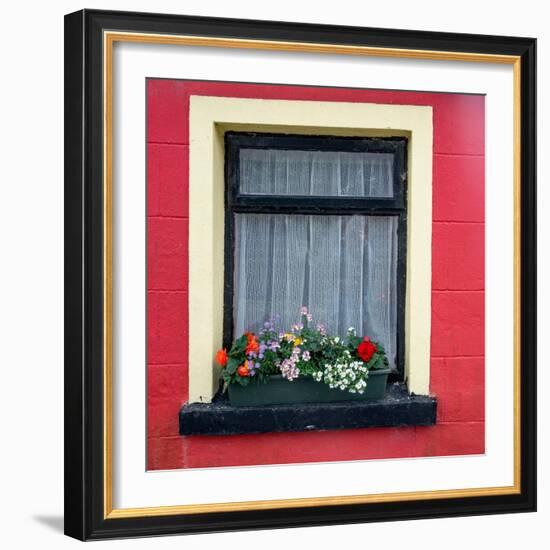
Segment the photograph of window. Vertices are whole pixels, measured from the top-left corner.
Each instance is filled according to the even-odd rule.
[[[535,38],[396,29],[371,28],[145,13],[83,10],[65,16],[65,371],[65,533],[82,540],[109,538],[533,511],[536,507],[536,44]]]
[[[478,454],[484,453],[484,95],[477,95],[156,79],[147,80],[147,304],[148,470]]]

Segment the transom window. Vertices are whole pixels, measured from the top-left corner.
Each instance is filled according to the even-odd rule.
[[[224,331],[224,344],[246,331],[257,331],[269,320],[282,330],[297,322],[300,306],[307,306],[315,321],[325,326],[328,332],[345,336],[350,327],[384,345],[392,368],[401,376],[403,372],[407,201],[406,182],[406,138],[374,138],[286,135],[229,132],[225,134],[226,154],[226,193]]]

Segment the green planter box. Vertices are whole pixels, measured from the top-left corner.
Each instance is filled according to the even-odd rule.
[[[385,395],[387,380],[390,369],[370,370],[365,392],[361,394],[331,388],[323,382],[317,382],[310,377],[298,378],[290,382],[279,375],[273,375],[267,383],[252,383],[245,387],[235,384],[228,385],[229,400],[233,407],[303,403],[317,403],[345,401],[372,400],[382,399]]]

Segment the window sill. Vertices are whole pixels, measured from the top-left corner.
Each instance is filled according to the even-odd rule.
[[[212,403],[206,404],[197,403],[184,405],[181,409],[179,415],[180,435],[230,435],[276,432],[326,430],[378,427],[427,426],[435,424],[437,403],[435,397],[410,395],[402,383],[389,384],[385,397],[376,401],[351,401],[347,402],[281,405],[249,407],[232,407],[225,396],[217,396]]]

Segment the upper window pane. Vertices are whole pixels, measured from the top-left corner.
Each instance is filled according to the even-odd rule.
[[[327,196],[348,197],[393,198],[394,166],[394,155],[390,153],[291,150],[242,148],[240,152],[240,193],[252,195]]]

